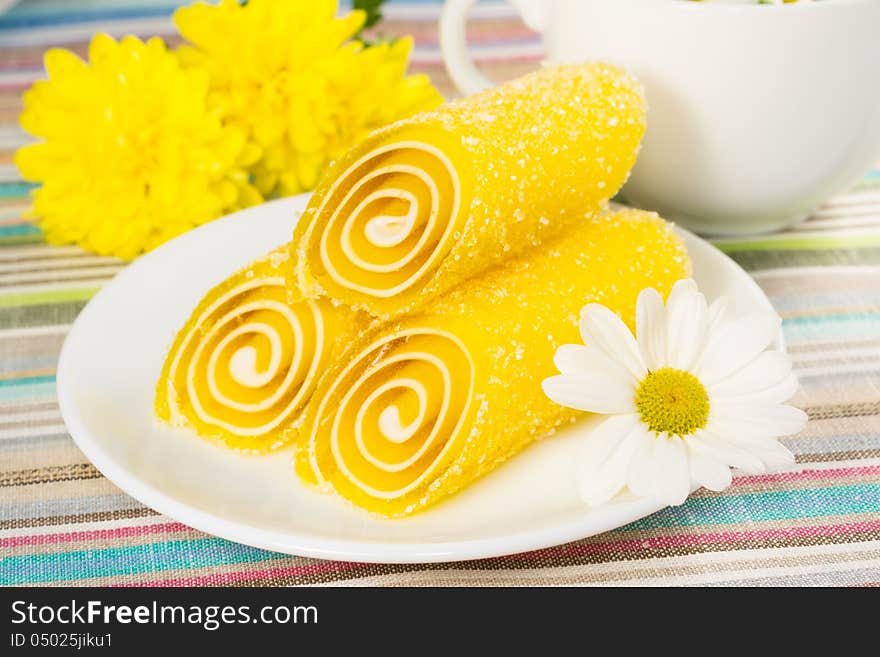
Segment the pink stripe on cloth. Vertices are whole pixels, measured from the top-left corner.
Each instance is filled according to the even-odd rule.
[[[0,91],[22,92],[28,89],[33,83],[42,78],[40,76],[36,76],[32,79],[18,81],[0,82]]]
[[[77,541],[123,538],[157,534],[168,532],[196,531],[181,523],[174,522],[152,525],[124,527],[115,529],[82,531],[78,532],[47,534],[41,534],[4,538],[0,539],[0,547],[6,547],[35,546]]]
[[[744,476],[734,478],[732,487],[758,484],[786,482],[801,480],[826,480],[856,476],[875,475],[880,475],[880,465],[871,466],[831,469],[804,470],[799,472],[787,472],[771,474]]]

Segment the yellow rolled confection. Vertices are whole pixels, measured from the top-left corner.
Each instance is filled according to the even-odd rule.
[[[496,263],[538,245],[595,212],[621,187],[634,163],[645,126],[645,104],[639,83],[619,69],[604,64],[551,66],[496,88],[395,123],[374,133],[335,164],[319,186],[294,233],[295,268],[292,272],[298,287],[315,296],[322,294],[385,319],[409,311]]]
[[[553,403],[541,390],[541,380],[557,373],[552,359],[561,344],[580,342],[578,323],[580,308],[594,301],[615,310],[632,328],[638,292],[651,285],[666,295],[675,281],[690,275],[690,262],[683,245],[667,223],[652,213],[631,210],[584,220],[528,256],[514,260],[438,298],[430,308],[389,322],[364,334],[330,369],[310,401],[296,460],[297,472],[369,511],[392,517],[410,515],[452,494],[580,413]]]
[[[286,444],[296,435],[302,412],[325,368],[343,348],[345,340],[367,327],[369,319],[365,314],[335,306],[327,300],[297,299],[287,287],[284,271],[289,265],[289,250],[283,247],[264,256],[215,287],[201,301],[177,335],[168,353],[156,388],[155,411],[159,419],[176,426],[190,426],[200,435],[244,451],[266,452]]]

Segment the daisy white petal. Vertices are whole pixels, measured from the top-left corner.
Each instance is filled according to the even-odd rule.
[[[626,325],[619,316],[606,307],[598,304],[589,304],[581,310],[580,331],[585,345],[592,345],[598,348],[611,358],[617,360],[633,374],[637,379],[642,377],[646,372],[646,368],[643,362],[635,339]]]
[[[785,379],[791,373],[792,367],[790,358],[785,354],[779,351],[767,351],[760,354],[743,368],[709,387],[708,391],[714,397],[736,396],[750,393],[770,387]]]
[[[788,448],[772,436],[763,436],[740,434],[730,439],[762,460],[769,470],[773,471],[784,470],[790,470],[796,463],[795,457]]]
[[[591,506],[597,506],[606,502],[615,496],[626,484],[626,471],[633,454],[638,445],[638,431],[640,431],[636,414],[613,416],[606,420],[590,434],[589,438],[585,441],[578,457],[579,466],[578,485],[582,499]]]
[[[717,331],[708,337],[704,353],[694,372],[706,386],[713,386],[748,364],[764,351],[777,335],[781,320],[777,315],[767,312],[750,313],[725,324]]]
[[[683,442],[677,438],[659,437],[655,440],[653,454],[654,476],[654,497],[669,505],[680,505],[685,501],[690,491],[690,479],[686,449]]]
[[[754,435],[781,436],[796,434],[804,428],[808,416],[801,410],[791,406],[775,404],[742,404],[732,403],[725,400],[713,401],[710,413],[710,423],[715,427],[722,427],[723,435],[735,435],[741,433]]]
[[[660,293],[653,288],[645,288],[639,293],[636,309],[636,333],[639,349],[645,366],[650,370],[661,368],[666,365],[666,311]]]
[[[742,441],[749,446],[747,448],[765,463],[768,470],[773,471],[789,470],[796,465],[796,458],[792,452],[778,441],[772,438],[764,438],[766,439]]]
[[[698,292],[695,285],[689,285],[692,281],[688,279],[675,284],[667,302],[666,311],[667,318],[666,337],[666,364],[677,369],[687,370],[692,366],[703,349],[707,322],[707,304],[704,296]]]
[[[635,411],[632,388],[621,382],[600,374],[572,373],[549,377],[542,382],[542,387],[546,395],[556,403],[573,409],[606,414],[631,413]]]
[[[677,280],[673,285],[670,295],[674,294],[689,293],[696,293],[700,291],[695,280],[691,278]]]
[[[716,404],[732,403],[742,406],[754,404],[764,405],[771,404],[781,404],[794,396],[800,386],[795,373],[791,373],[780,381],[768,387],[751,392],[733,396],[715,396]]]
[[[652,460],[653,454],[653,443],[657,438],[640,424],[639,431],[634,432],[636,445],[627,471],[626,480],[628,489],[636,495],[642,497],[649,497],[653,495],[655,490],[653,480],[654,468]]]
[[[728,301],[726,297],[720,297],[709,305],[707,313],[707,335],[711,335],[717,332],[720,328],[727,320],[727,316],[729,305]]]
[[[562,374],[570,374],[585,373],[611,377],[632,387],[637,383],[633,374],[618,362],[610,358],[602,351],[594,346],[589,346],[573,344],[560,345],[554,356],[554,364]]]
[[[692,482],[707,489],[718,492],[724,490],[731,484],[732,476],[730,468],[725,464],[691,449],[692,436],[685,440],[689,451],[688,463]]]
[[[762,474],[767,470],[763,461],[748,450],[726,439],[707,430],[702,430],[694,435],[695,440],[688,444],[691,450],[695,453],[738,469],[749,474]]]

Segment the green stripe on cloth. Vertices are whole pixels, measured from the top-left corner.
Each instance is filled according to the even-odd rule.
[[[781,250],[737,251],[730,252],[728,255],[747,271],[753,271],[771,269],[784,269],[809,266],[875,266],[880,265],[880,248],[866,248],[862,249]]]
[[[76,302],[0,307],[0,329],[23,328],[58,325],[66,325],[72,323],[88,301],[84,299]]]
[[[0,308],[5,308],[40,305],[62,303],[74,301],[87,301],[97,293],[100,287],[89,287],[85,288],[65,288],[5,294],[0,294]]]
[[[744,251],[769,251],[843,249],[863,248],[880,246],[880,233],[875,234],[851,235],[833,235],[818,237],[808,237],[788,236],[770,237],[747,240],[729,241],[719,241],[714,244],[722,251],[729,254]]]

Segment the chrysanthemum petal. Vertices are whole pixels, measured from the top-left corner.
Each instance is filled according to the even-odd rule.
[[[26,95],[22,126],[44,142],[23,148],[15,157],[24,175],[42,185],[34,192],[34,212],[49,243],[76,243],[96,253],[131,258],[195,226],[215,218],[227,211],[262,200],[237,160],[245,144],[244,131],[222,124],[217,112],[209,106],[206,72],[185,68],[159,37],[145,43],[133,35],[117,41],[105,34],[97,34],[90,43],[88,64],[67,51],[53,50],[45,55],[49,79],[38,83]]]
[[[584,442],[578,457],[578,486],[582,499],[591,506],[597,506],[606,502],[615,496],[626,484],[626,473],[631,459],[640,442],[640,428],[636,414],[609,417],[597,427]]]
[[[724,324],[712,335],[708,336],[705,349],[701,358],[695,368],[695,372],[700,380],[707,386],[712,386],[747,365],[766,349],[777,335],[781,320],[776,314],[767,312],[757,312],[748,314]]]
[[[95,66],[99,66],[117,56],[117,42],[111,37],[105,33],[96,33],[89,44],[88,58],[91,65]]]
[[[197,3],[177,10],[173,18],[181,34],[192,45],[181,48],[181,60],[208,73],[227,122],[245,127],[251,141],[262,146],[263,157],[251,166],[259,191],[287,196],[313,187],[325,166],[374,129],[442,103],[442,97],[425,75],[406,75],[407,61],[413,41],[406,37],[368,47],[353,38],[367,18],[362,9],[337,13],[337,3],[329,0],[306,2],[281,2],[277,0],[252,0],[246,4],[234,0],[216,5]],[[290,26],[298,26],[292,39]]]
[[[631,373],[617,361],[611,359],[602,351],[596,347],[576,344],[566,344],[560,346],[557,350],[554,357],[554,364],[562,374],[571,374],[584,373],[611,377],[630,386],[634,386],[637,382]]]
[[[667,327],[666,364],[671,367],[689,371],[704,347],[707,322],[707,305],[705,297],[698,291],[693,279],[685,279],[676,283],[673,287],[666,305]]]
[[[51,172],[55,164],[52,160],[51,154],[52,150],[50,145],[44,142],[38,142],[23,146],[16,151],[14,158],[15,164],[23,178],[34,181],[42,179],[46,175]]]
[[[545,379],[542,383],[543,390],[550,399],[563,406],[579,410],[605,414],[631,413],[635,412],[632,388],[603,375],[577,373],[575,374],[562,374]]]
[[[85,63],[77,55],[70,51],[60,48],[52,48],[45,53],[44,58],[44,65],[49,78],[63,78],[69,75],[75,75],[83,73],[86,67]]]
[[[608,357],[618,361],[631,372],[636,379],[641,379],[646,372],[646,368],[642,360],[636,340],[626,325],[619,316],[606,307],[599,304],[588,304],[581,310],[580,329],[582,338],[585,344],[594,346],[603,351]]]
[[[660,293],[653,288],[645,288],[639,293],[636,309],[636,333],[639,349],[646,368],[650,370],[658,369],[666,365],[666,311]]]

